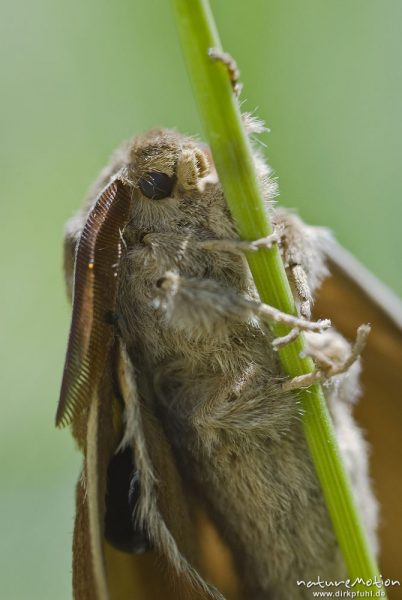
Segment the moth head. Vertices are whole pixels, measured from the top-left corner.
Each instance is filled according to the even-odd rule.
[[[181,135],[171,130],[155,129],[146,134],[135,138],[129,147],[128,158],[128,177],[141,196],[152,201],[161,201],[179,197],[184,193],[202,191],[204,182],[214,170],[207,148],[201,144],[197,144],[193,139]]]

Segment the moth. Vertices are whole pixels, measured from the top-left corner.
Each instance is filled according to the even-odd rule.
[[[337,374],[325,380],[324,391],[366,533],[376,551],[377,505],[369,481],[366,443],[351,413],[359,394],[360,360],[343,370],[353,349],[335,328],[324,329],[325,323],[309,319],[314,293],[328,274],[327,257],[342,270],[341,280],[357,280],[337,256],[338,248],[325,230],[305,225],[296,215],[275,206],[276,185],[263,158],[254,147],[254,158],[266,205],[277,232],[271,240],[239,241],[208,148],[197,140],[170,130],[158,129],[137,137],[118,149],[90,191],[83,208],[67,225],[65,244],[66,284],[73,302],[72,320],[56,424],[69,424],[85,459],[77,490],[77,508],[73,547],[73,586],[75,599],[142,598],[197,598],[271,600],[308,598],[310,591],[296,585],[296,580],[345,579],[345,570],[303,434],[297,392],[286,384],[268,322],[274,317],[271,308],[261,304],[247,266],[245,251],[258,251],[265,244],[278,244],[292,281],[301,319],[275,314],[298,331],[304,329],[308,350],[323,370],[325,365]],[[255,120],[246,118],[249,134],[261,128]]]

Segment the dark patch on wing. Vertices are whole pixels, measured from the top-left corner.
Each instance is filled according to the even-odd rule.
[[[135,524],[135,514],[140,495],[139,472],[135,470],[132,457],[132,448],[127,448],[114,455],[108,467],[106,501],[105,524],[105,537],[107,541],[119,550],[129,553],[142,553],[151,549],[150,541],[145,531]]]

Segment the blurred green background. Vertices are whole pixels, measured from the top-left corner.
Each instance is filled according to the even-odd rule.
[[[0,45],[1,77],[1,283],[1,414],[0,597],[9,600],[61,600],[70,598],[70,548],[73,519],[73,491],[81,460],[67,431],[55,431],[53,423],[69,323],[69,311],[62,282],[61,257],[63,223],[78,208],[87,187],[116,145],[132,134],[160,124],[191,133],[202,133],[177,40],[169,2],[161,0],[105,1],[10,0],[2,6]],[[401,97],[402,91],[401,38],[402,3],[398,0],[304,0],[214,0],[212,4],[225,48],[235,56],[242,71],[244,110],[256,110],[272,130],[264,139],[269,159],[279,178],[282,204],[296,208],[307,221],[332,227],[340,241],[395,290],[402,293],[400,224],[401,220],[402,146]]]

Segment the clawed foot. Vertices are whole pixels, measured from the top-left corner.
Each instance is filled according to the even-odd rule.
[[[274,350],[277,350],[292,342],[297,338],[301,331],[299,327],[295,327],[291,329],[291,330],[287,335],[280,337],[275,338],[272,343]]]
[[[294,377],[283,384],[283,389],[288,391],[307,387],[315,383],[322,382],[347,371],[356,361],[362,353],[366,345],[368,336],[371,329],[369,324],[362,324],[357,330],[356,338],[349,355],[343,362],[336,363],[323,353],[316,350],[303,353],[303,357],[310,356],[314,359],[318,369],[310,373]]]
[[[222,62],[226,66],[232,86],[234,92],[237,98],[239,97],[242,89],[242,85],[240,81],[240,72],[237,66],[237,64],[233,57],[228,53],[216,48],[210,48],[208,51],[208,55],[214,60]]]
[[[272,248],[273,245],[279,242],[281,235],[280,230],[276,230],[272,234],[260,239],[252,241],[241,240],[221,239],[214,239],[201,241],[197,243],[198,247],[205,250],[219,251],[236,253],[255,252],[263,248],[268,249]]]

